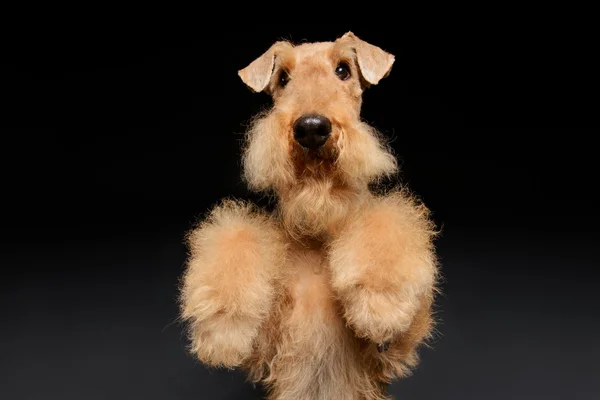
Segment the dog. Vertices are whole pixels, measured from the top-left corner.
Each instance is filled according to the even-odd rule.
[[[387,384],[409,374],[419,361],[418,349],[430,339],[435,325],[432,310],[438,290],[440,268],[433,243],[437,233],[428,208],[404,187],[376,192],[373,184],[398,174],[397,160],[383,136],[361,119],[362,92],[389,75],[396,57],[348,32],[334,41],[298,44],[279,40],[237,74],[250,90],[270,94],[274,106],[251,119],[243,150],[243,177],[250,189],[271,194],[277,199],[276,209],[269,213],[248,202],[225,198],[186,234],[188,256],[180,290],[181,317],[186,323],[192,354],[209,367],[243,368],[250,381],[263,383],[271,400],[387,399]]]

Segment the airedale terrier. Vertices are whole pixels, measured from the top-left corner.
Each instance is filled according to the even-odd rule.
[[[418,347],[430,338],[433,327],[432,307],[437,289],[439,270],[434,243],[436,230],[428,209],[404,188],[377,192],[371,184],[397,173],[397,160],[381,134],[360,119],[362,91],[389,75],[395,56],[349,32],[333,42],[295,44],[280,40],[238,73],[244,83],[255,92],[264,91],[273,97],[273,108],[255,117],[248,132],[243,158],[244,177],[251,189],[272,193],[277,200],[277,209],[270,214],[246,202],[227,200],[216,206],[187,236],[189,255],[181,288],[181,314],[188,327],[193,354],[208,366],[243,367],[251,380],[264,383],[271,399],[309,400],[316,399],[387,399],[386,385],[395,379],[407,375],[418,362]]]

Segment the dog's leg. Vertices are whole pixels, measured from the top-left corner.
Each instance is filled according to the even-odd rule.
[[[432,241],[434,233],[425,207],[419,205],[408,196],[399,191],[384,197],[375,198],[344,227],[330,245],[329,254],[332,273],[332,286],[337,293],[344,308],[345,319],[359,337],[367,338],[376,343],[379,351],[384,352],[389,349],[389,343],[400,334],[407,332],[424,299],[433,297],[436,277],[436,263]]]
[[[209,217],[188,235],[189,256],[181,290],[181,311],[183,319],[188,321],[192,350],[201,361],[209,365],[231,367],[240,365],[251,353],[254,340],[263,321],[269,312],[275,293],[275,282],[285,255],[284,246],[280,231],[265,215],[242,203],[228,201],[214,209]]]

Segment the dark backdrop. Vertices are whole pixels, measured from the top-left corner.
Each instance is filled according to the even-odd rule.
[[[246,121],[270,102],[267,95],[250,93],[236,74],[278,39],[331,41],[348,30],[396,55],[397,60],[390,76],[364,94],[363,117],[390,138],[402,164],[401,180],[424,199],[444,233],[437,242],[445,279],[438,305],[441,331],[432,347],[422,350],[422,363],[412,377],[394,384],[390,391],[403,399],[589,399],[598,397],[599,329],[597,283],[598,204],[593,195],[596,184],[597,92],[593,86],[592,50],[582,40],[590,34],[583,23],[565,30],[560,24],[518,26],[508,23],[495,26],[427,23],[408,29],[382,23],[382,30],[359,24],[331,25],[244,26],[222,23],[219,29],[209,30],[203,23],[127,23],[127,28],[106,24],[65,29],[24,25],[4,38],[1,51],[2,213],[0,368],[0,397],[9,399],[259,399],[261,394],[239,372],[207,370],[186,353],[183,328],[177,321],[177,286],[185,257],[183,235],[195,219],[223,197],[233,196],[265,202],[247,191],[240,180],[240,145]]]

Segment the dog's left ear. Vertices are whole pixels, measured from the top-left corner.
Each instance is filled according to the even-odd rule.
[[[348,32],[338,39],[340,41],[348,41],[355,51],[359,68],[364,80],[370,84],[376,84],[382,79],[388,76],[391,71],[392,66],[395,60],[395,56],[374,45],[368,43],[360,39],[351,32]]]
[[[278,52],[283,49],[291,46],[289,43],[281,41],[274,43],[270,48],[246,67],[238,71],[238,74],[244,83],[255,92],[260,92],[268,88],[273,72],[275,65],[275,60]]]

